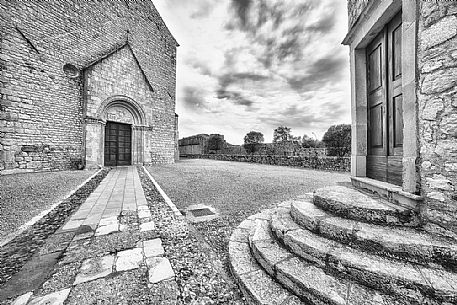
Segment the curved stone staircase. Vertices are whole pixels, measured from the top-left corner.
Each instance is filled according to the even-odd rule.
[[[251,304],[345,304],[371,305],[378,304],[457,304],[457,240],[420,231],[418,218],[415,212],[392,204],[382,199],[342,186],[318,189],[310,199],[299,199],[279,204],[275,209],[265,210],[244,220],[234,231],[229,241],[229,253],[232,272],[243,292]]]

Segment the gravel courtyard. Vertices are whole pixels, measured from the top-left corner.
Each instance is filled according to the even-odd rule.
[[[58,202],[67,194],[92,175],[96,171],[61,171],[59,172],[25,173],[21,174],[0,176],[0,217],[2,220],[0,223],[0,240],[6,237],[9,233],[13,232],[19,227],[57,202]]]
[[[183,160],[171,165],[162,165],[152,166],[148,168],[151,174],[179,209],[185,209],[188,205],[199,204],[211,205],[223,215],[233,217],[241,216],[241,221],[248,216],[281,201],[287,200],[311,191],[317,188],[336,184],[342,182],[349,182],[350,173],[331,172],[267,165],[239,162],[232,162],[196,159]]]
[[[227,268],[227,242],[234,228],[247,217],[258,212],[263,209],[269,208],[282,201],[294,198],[317,188],[342,183],[348,183],[350,179],[350,173],[332,172],[277,166],[238,162],[232,162],[196,159],[182,160],[172,165],[159,165],[148,167],[150,173],[180,210],[195,204],[204,204],[215,208],[221,217],[215,220],[199,223],[193,225]]]

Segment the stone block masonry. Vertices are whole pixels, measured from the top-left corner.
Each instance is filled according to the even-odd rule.
[[[5,174],[14,172],[54,170],[82,167],[87,164],[88,153],[97,153],[95,165],[103,165],[103,145],[95,146],[87,141],[87,136],[96,135],[96,143],[103,143],[103,128],[108,118],[94,116],[95,108],[114,96],[120,96],[133,101],[137,107],[146,114],[140,125],[131,127],[144,130],[133,135],[141,138],[134,143],[136,148],[132,153],[132,163],[172,163],[174,158],[175,118],[176,42],[156,10],[151,1],[130,0],[126,1],[76,1],[70,0],[46,2],[45,1],[0,1],[0,72],[0,173]],[[97,72],[101,72],[88,83],[88,74]],[[88,125],[94,120],[101,124],[96,128]],[[118,81],[123,74],[124,81]],[[101,132],[94,135],[93,130]]]
[[[457,220],[455,216],[457,212],[457,197],[456,193],[457,183],[457,67],[457,1],[420,1],[420,18],[418,36],[419,47],[418,52],[418,85],[417,94],[419,106],[419,133],[421,156],[421,172],[422,194],[426,198],[425,217],[433,223],[457,232]]]

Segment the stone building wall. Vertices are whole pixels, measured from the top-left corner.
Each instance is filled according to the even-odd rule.
[[[348,0],[348,12],[349,12],[348,16],[349,28],[350,28],[354,25],[361,14],[368,4],[369,0]]]
[[[151,162],[173,162],[174,150],[174,130],[176,51],[177,44],[150,1],[133,0],[93,1],[10,1],[0,1],[0,52],[0,172],[5,173],[19,171],[50,170],[74,167],[83,162],[84,112],[83,77],[68,78],[61,67],[69,63],[82,70],[114,49],[128,42],[154,91],[156,103],[164,107],[154,114],[149,113],[155,122],[168,122],[163,126],[156,126],[156,130],[166,137],[151,137],[147,139],[154,150],[151,154]]]
[[[422,193],[426,200],[425,216],[431,221],[452,230],[457,232],[457,95],[457,6],[455,1],[419,1],[420,9],[418,36],[418,82],[417,95],[419,106],[419,135],[421,151],[421,167]]]

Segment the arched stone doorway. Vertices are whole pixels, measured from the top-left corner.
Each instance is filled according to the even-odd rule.
[[[132,99],[124,96],[113,96],[102,103],[97,112],[95,118],[86,118],[86,133],[85,137],[86,155],[86,167],[104,166],[113,166],[143,164],[144,160],[144,139],[146,126],[146,119],[145,114],[141,106]]]

